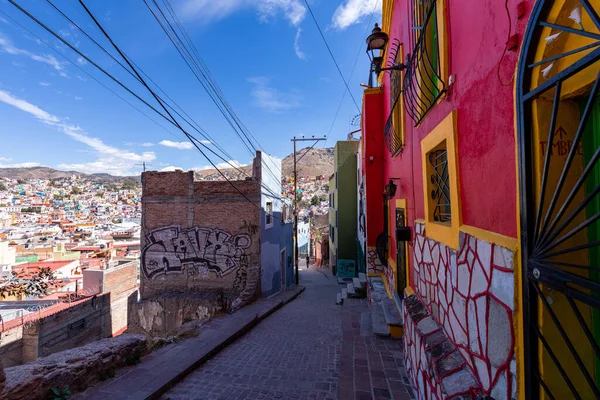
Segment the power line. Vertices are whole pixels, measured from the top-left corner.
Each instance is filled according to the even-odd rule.
[[[152,89],[147,84],[141,76],[129,61],[128,59],[104,29],[82,0],[79,0],[79,2],[110,43],[121,56],[141,81],[142,83],[152,95],[181,131],[191,140],[191,135],[188,134],[175,119]],[[250,203],[256,207],[259,207],[253,202],[236,186],[225,176],[221,170],[217,168],[213,161],[209,159],[196,143],[192,142],[198,150],[223,177],[236,191]],[[14,0],[8,0],[12,2]]]
[[[367,36],[369,31],[369,27],[371,26],[372,20],[380,0],[377,0],[371,13],[370,19],[366,26],[364,37],[361,41],[350,75],[347,81],[351,80],[354,73],[357,62],[361,53],[362,48],[365,43],[365,40]],[[336,121],[344,99],[345,97],[346,91],[344,90],[339,104],[333,120],[329,130],[328,136],[330,136]]]
[[[165,102],[169,107],[173,111],[189,125],[224,154],[230,160],[234,158],[214,140],[205,130],[200,127],[198,123],[191,118],[175,101],[134,62],[132,62],[144,76],[162,92],[189,120],[186,119],[172,106]],[[107,50],[61,10],[50,0],[46,0],[47,3],[70,23],[89,39],[114,61],[139,82],[141,83],[139,79],[119,60]],[[244,173],[227,160],[221,157],[219,157],[233,168],[242,173]],[[85,16],[81,11],[80,13]],[[170,133],[174,135],[171,131]]]
[[[312,17],[313,21],[314,21],[321,36],[333,61],[337,69],[339,74],[345,85],[347,90],[353,101],[358,111],[361,112],[361,110],[356,101],[352,93],[346,80],[343,75],[339,66],[329,46],[319,25],[309,4],[307,0],[304,1]]]
[[[199,82],[247,149],[254,155],[253,151],[247,146],[250,145],[256,153],[256,149],[248,136],[250,134],[258,145],[264,152],[264,149],[247,129],[233,110],[231,106],[225,98],[217,83],[213,79],[209,69],[203,60],[195,46],[167,0],[163,0],[165,7],[173,20],[181,32],[180,36],[161,8],[155,0],[151,0],[158,11],[158,13],[154,11],[147,0],[143,0],[145,5],[152,14],[196,78]],[[281,176],[277,177],[267,165],[266,168],[267,172],[276,180],[280,180]],[[186,40],[187,46],[182,39],[182,37]]]
[[[18,4],[13,0],[9,0],[9,2],[23,13],[74,51],[89,62],[94,66],[143,103],[170,123],[178,127],[192,142],[196,148],[227,181],[251,203],[256,206],[253,202],[248,199],[244,194],[239,191],[219,169],[193,141],[192,138],[202,145],[218,157],[222,158],[212,150],[208,148],[203,144],[183,129],[171,115],[171,120],[167,117],[112,75],[80,51],[41,21]],[[155,95],[153,91],[146,85],[147,88]],[[164,105],[159,101],[159,102],[164,109]]]

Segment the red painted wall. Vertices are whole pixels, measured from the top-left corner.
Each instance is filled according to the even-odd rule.
[[[406,116],[406,150],[395,159],[386,151],[386,176],[402,177],[403,195],[413,207],[413,215],[409,215],[409,221],[424,217],[420,141],[453,110],[458,110],[457,133],[458,162],[462,211],[462,223],[516,238],[517,233],[516,208],[516,171],[514,97],[512,76],[515,71],[519,50],[507,51],[501,62],[507,38],[509,23],[504,1],[494,0],[447,0],[447,33],[449,74],[455,76],[455,82],[441,102],[434,107],[416,129],[412,120]],[[396,0],[394,8],[390,37],[390,44],[396,38],[404,44],[404,53],[410,53],[411,41],[412,12],[406,0]],[[517,33],[522,38],[528,16],[517,20],[517,0],[508,0],[513,35]],[[390,111],[389,86],[389,74],[384,75],[384,119]],[[526,0],[528,14],[534,1]]]
[[[376,240],[378,235],[383,232],[383,202],[384,172],[383,168],[385,163],[384,154],[385,145],[383,141],[384,119],[384,109],[383,92],[377,92],[364,94],[362,124],[364,149],[363,147],[363,172],[365,176],[366,210],[366,216],[367,246],[372,247],[376,246]],[[373,160],[369,159],[373,156]]]
[[[514,75],[520,49],[508,50],[503,58],[509,30],[509,19],[505,7],[505,0],[447,0],[446,24],[448,75],[454,75],[454,82],[441,102],[435,105],[418,127],[414,127],[414,123],[405,112],[405,150],[395,158],[385,149],[384,156],[382,186],[389,177],[401,178],[397,198],[407,198],[408,224],[414,227],[414,219],[424,219],[423,180],[420,141],[453,110],[457,110],[457,144],[460,194],[463,224],[513,237],[517,235],[517,180],[516,172]],[[412,1],[396,0],[394,4],[389,44],[397,39],[402,43],[405,55],[412,53]],[[527,15],[517,18],[517,5],[522,0],[507,0],[510,15],[511,35],[518,34],[520,44],[534,0],[525,0]],[[389,74],[385,73],[383,80],[383,123],[390,114]],[[396,254],[395,240],[391,241],[390,255]],[[375,192],[381,197],[381,189]]]

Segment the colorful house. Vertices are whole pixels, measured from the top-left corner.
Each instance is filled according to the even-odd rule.
[[[334,173],[330,179],[330,200],[329,219],[330,223],[329,236],[330,265],[335,271],[340,272],[340,266],[344,269],[355,269],[357,250],[356,228],[357,224],[357,156],[359,142],[355,140],[337,141],[334,150]]]
[[[475,398],[481,394],[496,399],[600,399],[600,178],[600,99],[600,0],[509,0],[503,1],[383,0],[382,33],[375,29],[369,39],[374,79],[363,97],[361,157],[364,191],[367,272],[384,280],[388,295],[402,312],[406,371],[420,399]]]

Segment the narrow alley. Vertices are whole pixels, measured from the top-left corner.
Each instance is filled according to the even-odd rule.
[[[401,341],[374,337],[370,327],[367,300],[348,299],[343,306],[335,305],[335,298],[341,287],[327,269],[300,269],[300,282],[307,288],[300,297],[266,319],[251,331],[192,373],[161,398],[166,399],[331,399],[355,400],[370,399],[411,399],[402,378],[403,368]]]

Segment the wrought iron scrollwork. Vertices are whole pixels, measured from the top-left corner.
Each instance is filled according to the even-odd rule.
[[[417,0],[414,5],[413,18],[414,22],[413,31],[413,38],[415,45],[411,55],[407,57],[404,79],[404,100],[407,113],[417,126],[446,90],[446,86],[441,74],[440,48],[437,21],[437,0]]]
[[[446,148],[442,150],[435,150],[428,153],[428,161],[431,167],[430,181],[432,190],[430,195],[434,203],[433,216],[434,221],[443,223],[451,221],[450,182],[449,181],[447,152]]]
[[[521,219],[521,247],[523,276],[527,278],[523,285],[523,312],[525,337],[524,354],[526,377],[524,398],[570,398],[577,399],[600,398],[600,250],[600,99],[600,7],[597,2],[582,0],[562,3],[556,0],[538,0],[532,12],[522,47],[522,54],[516,79],[518,131]]]

